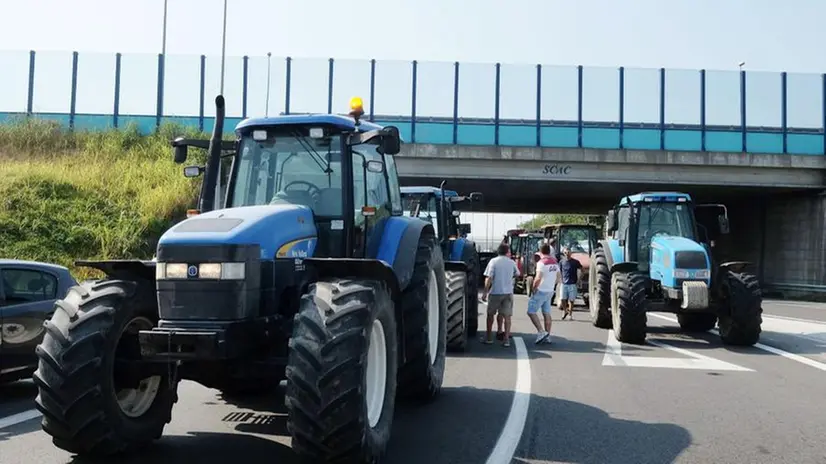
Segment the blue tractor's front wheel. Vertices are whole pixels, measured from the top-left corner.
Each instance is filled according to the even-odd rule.
[[[645,343],[647,328],[645,276],[638,272],[614,272],[611,277],[611,308],[613,320],[613,329],[617,340],[624,343],[641,344]]]

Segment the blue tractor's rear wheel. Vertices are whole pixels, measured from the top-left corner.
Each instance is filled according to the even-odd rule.
[[[286,402],[288,413],[288,428],[292,437],[292,448],[303,462],[379,462],[384,453],[389,439],[394,413],[398,362],[398,345],[395,313],[389,289],[381,282],[332,279],[311,285],[307,294],[303,296],[289,344]]]

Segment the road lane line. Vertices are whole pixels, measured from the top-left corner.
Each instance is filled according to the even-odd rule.
[[[787,320],[793,321],[804,322],[814,324],[826,325],[826,321],[799,318],[772,314],[764,313],[763,315],[764,319],[769,318]]]
[[[812,359],[777,348],[760,343],[755,343],[754,347],[786,358],[809,366],[820,370],[826,372],[826,364],[813,360]],[[676,323],[678,323],[678,319],[658,314],[648,313],[649,316],[651,316]],[[707,332],[714,334],[719,335],[718,329],[713,329]]]
[[[507,419],[494,448],[485,464],[510,464],[521,438],[529,409],[531,390],[531,369],[526,347],[522,337],[513,337],[516,349],[517,369],[517,375],[512,404]]]
[[[37,418],[41,416],[40,412],[34,409],[26,411],[2,418],[0,418],[0,430]]]

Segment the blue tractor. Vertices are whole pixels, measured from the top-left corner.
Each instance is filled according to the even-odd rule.
[[[58,447],[80,455],[107,455],[139,447],[161,436],[171,417],[179,380],[188,379],[219,390],[234,390],[251,385],[275,386],[286,379],[286,406],[293,449],[303,462],[375,462],[383,455],[390,435],[397,396],[418,401],[435,399],[443,386],[446,345],[446,301],[444,260],[434,226],[404,215],[394,155],[401,151],[399,129],[359,121],[363,113],[361,99],[353,98],[349,115],[296,115],[244,120],[235,127],[236,141],[223,141],[224,98],[216,97],[216,119],[205,167],[187,166],[186,175],[204,174],[200,211],[166,231],[158,240],[156,261],[115,261],[77,262],[106,272],[107,278],[72,288],[55,306],[54,315],[45,323],[46,335],[36,351],[40,362],[34,378],[38,388],[37,407],[43,414],[42,426]],[[215,200],[222,158],[230,166],[223,203]],[[175,161],[185,162],[188,146],[203,147],[203,141],[175,140]]]
[[[716,258],[715,237],[729,233],[727,210],[724,205],[697,205],[688,194],[673,192],[645,192],[624,197],[608,214],[606,228],[609,235],[592,251],[589,275],[590,310],[593,325],[602,328],[613,328],[617,341],[644,344],[647,330],[647,311],[675,312],[682,330],[689,332],[706,332],[718,325],[720,337],[725,344],[747,346],[757,343],[760,337],[762,320],[762,297],[758,277],[746,270],[750,262],[721,262]]]
[[[401,191],[406,214],[426,220],[433,225],[439,238],[445,262],[448,304],[447,341],[448,351],[462,351],[466,349],[468,338],[476,335],[478,328],[478,299],[479,277],[481,273],[479,255],[475,243],[466,237],[471,231],[470,224],[459,223],[459,217],[463,206],[481,200],[483,194],[474,192],[467,196],[461,196],[455,191],[445,190],[443,181],[441,187],[419,186],[402,187]]]

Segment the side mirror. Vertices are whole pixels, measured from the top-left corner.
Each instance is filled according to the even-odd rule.
[[[380,146],[382,154],[391,155],[395,155],[400,152],[401,144],[399,129],[395,126],[387,126],[382,129],[382,137]]]
[[[719,230],[721,234],[728,234],[730,231],[729,221],[726,215],[722,214],[718,216],[718,220]]]
[[[365,165],[366,171],[374,173],[382,173],[384,170],[384,164],[382,161],[374,160],[369,160]]]
[[[188,166],[184,168],[184,177],[191,178],[197,177],[200,176],[204,169],[200,166]]]
[[[172,141],[172,145],[174,148],[174,162],[178,164],[182,164],[187,160],[188,154],[188,146],[181,143],[184,139],[183,137],[179,137]]]
[[[609,231],[616,231],[618,226],[617,222],[616,211],[614,210],[610,210],[607,215],[606,222],[606,226]]]
[[[458,230],[461,235],[467,235],[471,233],[471,224],[469,223],[463,223],[458,225]]]
[[[469,199],[473,202],[483,201],[482,200],[484,195],[480,192],[471,192],[469,195]]]

